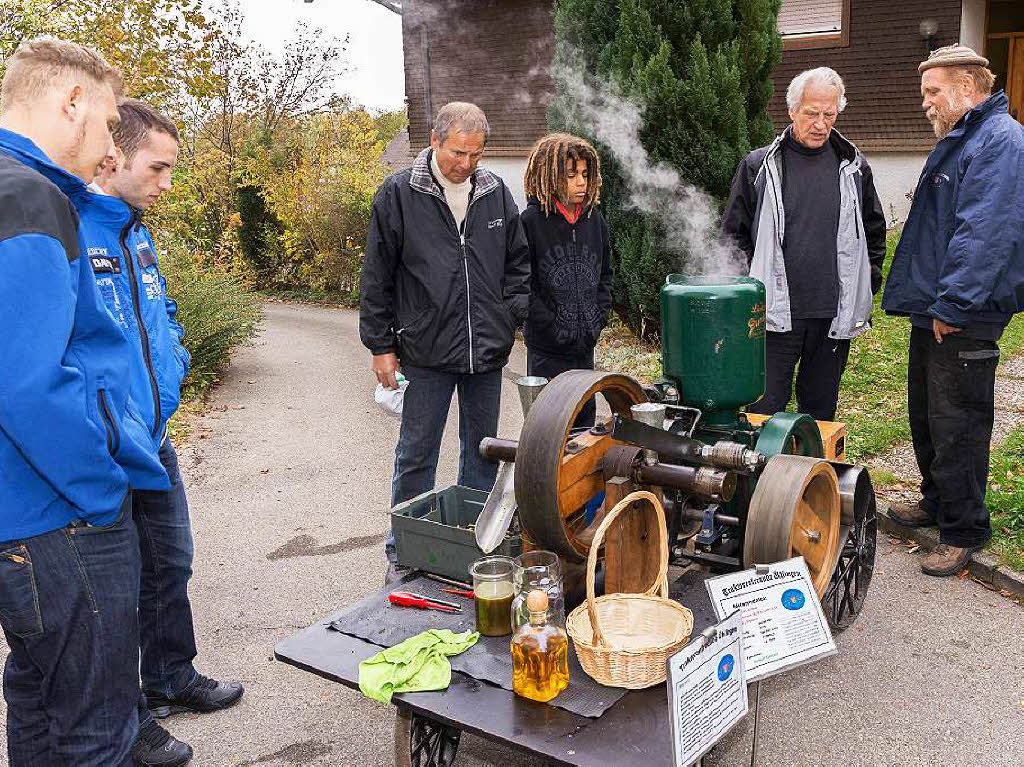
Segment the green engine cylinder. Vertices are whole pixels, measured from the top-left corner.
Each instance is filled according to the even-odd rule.
[[[678,383],[681,405],[702,409],[707,425],[728,425],[736,423],[738,408],[754,402],[762,396],[765,386],[765,290],[761,281],[748,277],[699,277],[674,274],[668,276],[661,292],[662,353],[664,375]]]

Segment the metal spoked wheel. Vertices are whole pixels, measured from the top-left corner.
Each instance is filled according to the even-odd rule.
[[[859,615],[866,597],[873,573],[876,551],[877,524],[876,515],[876,499],[867,470],[859,467],[851,467],[839,478],[843,507],[843,524],[841,532],[841,546],[831,580],[822,600],[826,616],[833,630],[841,631],[849,627]]]
[[[395,729],[395,767],[449,767],[453,764],[458,748],[461,735],[461,730],[418,715],[405,707],[397,707],[396,712]]]
[[[582,407],[597,394],[602,395],[613,414],[630,415],[631,406],[646,400],[639,383],[625,375],[588,370],[571,370],[557,376],[545,387],[531,407],[521,432],[516,455],[515,490],[520,521],[525,535],[540,547],[551,550],[571,562],[584,562],[599,520],[587,520],[585,512],[587,503],[604,490],[605,477],[602,470],[607,454],[621,444],[612,438],[606,422],[582,434],[573,434],[573,424]]]

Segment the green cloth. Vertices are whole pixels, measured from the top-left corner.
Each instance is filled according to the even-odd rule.
[[[408,639],[361,662],[359,666],[359,686],[364,696],[386,703],[390,702],[393,694],[398,693],[447,689],[451,680],[451,666],[446,657],[460,654],[474,645],[479,637],[479,633],[470,630],[457,634],[447,629],[431,629]]]

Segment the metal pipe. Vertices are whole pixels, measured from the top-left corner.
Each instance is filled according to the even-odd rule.
[[[518,442],[514,440],[487,437],[482,440],[479,447],[479,452],[482,457],[489,460],[514,462],[516,457]]]
[[[736,489],[736,475],[730,472],[714,470],[706,467],[693,467],[659,463],[654,465],[641,465],[636,470],[636,480],[643,484],[650,484],[694,493],[707,498],[718,498],[727,502],[732,499]]]
[[[702,466],[698,467],[660,463],[649,465],[642,463],[634,471],[634,480],[642,484],[648,484],[675,489],[698,495],[705,498],[719,498],[726,502],[732,499],[736,489],[737,479],[734,473]],[[515,461],[518,447],[518,441],[498,438],[484,438],[481,442],[479,448],[480,455],[486,459],[496,461]]]
[[[738,516],[715,513],[714,516],[715,521],[721,524],[736,527],[740,527],[740,521]],[[702,521],[704,517],[703,510],[692,508],[684,508],[681,512],[684,518],[697,521]]]

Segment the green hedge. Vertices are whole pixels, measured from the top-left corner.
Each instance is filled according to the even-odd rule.
[[[245,289],[237,278],[219,271],[198,266],[186,254],[170,254],[160,262],[167,281],[167,294],[178,303],[178,320],[185,330],[184,343],[191,356],[191,367],[183,393],[183,401],[204,395],[216,381],[221,370],[228,361],[234,347],[249,341],[256,332],[262,317],[262,308],[259,296]]]

